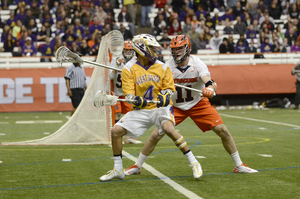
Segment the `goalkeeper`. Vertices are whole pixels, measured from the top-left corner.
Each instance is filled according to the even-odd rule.
[[[124,44],[124,49],[121,57],[113,58],[111,62],[111,66],[116,68],[123,69],[124,65],[130,60],[133,58],[135,53],[132,46],[132,42],[130,41],[125,41]],[[121,76],[121,72],[115,70],[111,70],[109,73],[109,78],[114,81],[113,82],[114,94],[120,98],[120,99],[124,99],[124,93],[123,95]],[[126,102],[122,102],[118,101],[116,105],[114,106],[115,112],[115,123],[116,123],[120,120],[121,116],[121,114],[125,114],[130,111],[131,111],[133,105]],[[125,137],[125,143],[128,144],[138,144],[142,143],[142,142],[131,137]]]
[[[169,97],[175,90],[172,74],[168,66],[157,60],[157,48],[160,46],[153,36],[146,34],[135,35],[133,39],[133,47],[137,54],[137,59],[131,59],[124,67],[122,71],[122,88],[126,99],[132,100],[136,100],[133,106],[135,110],[133,110],[125,114],[114,126],[111,132],[112,148],[114,156],[114,169],[108,172],[108,174],[100,177],[100,181],[108,181],[114,179],[123,179],[125,175],[123,171],[122,156],[122,138],[124,135],[136,138],[141,135],[154,124],[157,126],[158,134],[161,135],[165,133],[173,140],[175,144],[184,154],[187,158],[193,170],[193,174],[195,178],[200,178],[202,175],[202,171],[201,166],[195,158],[193,154],[189,149],[183,137],[175,130],[174,125],[175,123],[173,113],[172,102]],[[156,99],[160,100],[160,104],[147,103],[147,100],[154,100]]]
[[[235,164],[234,172],[239,173],[257,173],[258,171],[250,168],[242,162],[240,157],[234,140],[226,126],[224,124],[220,116],[217,112],[211,105],[208,99],[214,96],[217,89],[217,84],[210,78],[210,74],[206,65],[198,58],[196,56],[190,55],[191,48],[191,44],[188,38],[184,35],[180,35],[172,38],[170,45],[171,51],[173,57],[167,63],[171,70],[175,82],[189,87],[203,91],[203,97],[196,92],[193,92],[177,87],[176,88],[177,93],[174,94],[172,98],[174,102],[174,113],[177,126],[188,117],[190,117],[200,129],[204,132],[212,130],[220,137],[225,149],[231,156]],[[147,140],[142,150],[136,163],[125,171],[125,175],[140,174],[142,165],[154,149],[157,143],[163,136],[163,134],[159,134],[157,129],[155,129],[151,136]]]

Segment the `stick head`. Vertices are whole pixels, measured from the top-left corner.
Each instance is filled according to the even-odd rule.
[[[118,97],[116,96],[111,95],[107,95],[104,91],[100,90],[96,93],[96,94],[94,98],[94,106],[96,107],[109,106],[116,105],[117,103],[117,101]]]
[[[71,52],[66,46],[62,46],[58,48],[55,53],[55,57],[57,61],[58,62],[62,64],[62,63],[66,62],[79,63],[81,65],[83,62],[79,55],[76,55],[78,54]]]
[[[109,49],[113,55],[113,56],[117,57],[121,55],[123,51],[124,45],[124,39],[122,33],[118,30],[111,30],[107,35],[107,40]]]

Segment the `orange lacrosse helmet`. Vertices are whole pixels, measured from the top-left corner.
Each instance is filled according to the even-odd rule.
[[[179,64],[186,60],[186,58],[190,55],[191,47],[191,43],[188,37],[184,35],[178,35],[173,37],[170,43],[171,52],[175,63]]]
[[[134,52],[135,52],[132,45],[132,41],[125,41],[124,43],[124,47],[123,54],[124,58],[128,61],[134,56]]]

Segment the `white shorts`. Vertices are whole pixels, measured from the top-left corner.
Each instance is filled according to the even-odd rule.
[[[122,127],[127,130],[127,132],[126,136],[136,138],[140,136],[150,128],[154,124],[158,127],[160,135],[164,133],[162,129],[162,124],[166,121],[171,121],[175,126],[175,121],[173,113],[173,107],[169,105],[167,107],[163,107],[157,108],[150,110],[146,109],[138,110],[133,110],[125,114],[115,125],[118,125]]]

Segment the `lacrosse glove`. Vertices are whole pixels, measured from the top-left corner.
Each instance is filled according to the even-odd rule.
[[[144,108],[147,104],[147,100],[145,98],[138,96],[137,96],[133,99],[138,101],[134,103],[133,108],[137,110]]]
[[[169,105],[170,101],[170,96],[171,96],[169,92],[165,92],[161,91],[162,92],[158,93],[157,99],[159,100],[159,103],[157,103],[157,108],[161,107],[165,107]]]
[[[215,94],[214,89],[208,87],[204,87],[206,88],[203,88],[202,94],[203,92],[203,97],[211,98],[215,96]]]

